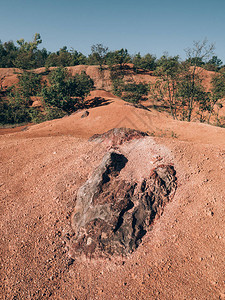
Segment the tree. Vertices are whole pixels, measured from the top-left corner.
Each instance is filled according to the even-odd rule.
[[[94,86],[94,82],[84,71],[79,74],[73,76],[69,73],[67,69],[60,67],[52,71],[49,77],[50,86],[42,88],[42,95],[44,99],[47,106],[53,106],[62,109],[68,113],[71,113],[77,109],[77,107],[82,106],[83,101],[86,96],[90,93]]]
[[[95,44],[97,45],[92,45],[91,50],[92,54],[89,57],[89,61],[93,63],[94,65],[95,63],[98,64],[100,67],[101,72],[105,63],[105,59],[108,52],[108,47],[106,47],[101,44]]]
[[[5,96],[4,98],[0,99],[0,106],[3,110],[0,114],[0,123],[7,123],[11,124],[34,121],[33,117],[36,113],[36,117],[39,113],[38,109],[29,107],[32,102],[30,96],[36,96],[41,90],[41,80],[40,75],[34,73],[29,71],[24,71],[23,73],[18,75],[19,81],[17,86],[14,86],[4,92]]]
[[[211,116],[215,108],[215,105],[218,104],[217,117],[218,120],[218,113],[219,109],[223,107],[222,103],[218,101],[225,98],[225,73],[221,73],[219,74],[215,74],[212,78],[211,85],[212,83],[210,102],[210,107],[209,112],[208,123],[209,123]]]
[[[192,57],[190,58],[189,58],[185,61],[188,62],[191,66],[204,67],[205,63],[201,57]]]
[[[114,51],[108,52],[106,56],[106,62],[110,67],[115,69],[116,67],[117,69],[118,65],[120,70],[124,69],[125,64],[131,62],[131,58],[129,54],[127,49],[122,48],[122,49]]]
[[[142,100],[146,100],[146,96],[144,99],[143,97],[148,95],[149,88],[148,84],[144,83],[136,83],[132,82],[134,83],[127,83],[123,85],[122,98],[123,100],[137,104],[138,102]]]
[[[176,96],[178,100],[179,105],[181,112],[182,120],[186,120],[190,122],[194,107],[196,106],[196,110],[201,122],[205,121],[204,117],[204,113],[208,111],[209,107],[209,98],[208,94],[205,90],[205,89],[201,83],[202,81],[198,74],[195,74],[195,81],[193,85],[192,78],[192,74],[190,71],[189,65],[185,72],[184,71],[180,77],[179,81],[177,84],[177,92]],[[190,101],[192,101],[192,105],[190,108]]]
[[[15,60],[18,54],[18,50],[17,48],[12,41],[6,42],[3,45],[1,41],[0,42],[0,67],[5,68],[10,68],[15,66],[14,63]]]
[[[183,120],[191,121],[194,108],[196,107],[201,121],[205,121],[205,113],[209,111],[210,107],[210,95],[205,90],[202,84],[202,68],[199,66],[200,62],[205,63],[213,53],[214,45],[208,45],[207,40],[202,41],[204,42],[194,42],[193,48],[186,49],[187,56],[187,60],[181,63],[178,56],[173,57],[169,57],[166,55],[162,56],[157,62],[157,67],[155,72],[160,78],[156,83],[151,85],[150,91],[152,95],[153,99],[160,100],[169,105],[171,114],[175,118],[179,117]]]
[[[169,57],[168,55],[164,55],[157,61],[157,67],[154,74],[160,77],[160,79],[156,81],[156,83],[150,85],[150,93],[154,100],[159,101],[163,101],[164,103],[169,105],[171,115],[172,115],[175,120],[177,117],[177,110],[179,107],[177,92],[178,82],[179,82],[182,70],[182,65],[179,61],[179,56]]]
[[[18,86],[18,90],[23,97],[28,98],[32,96],[36,96],[38,92],[42,91],[41,90],[41,78],[39,74],[34,73],[30,71],[24,71],[23,73],[18,75],[19,81]]]
[[[46,61],[50,53],[51,52],[48,52],[46,48],[43,48],[43,49],[35,51],[34,56],[34,66],[35,68],[39,68],[45,66]]]
[[[31,118],[29,113],[29,109],[27,107],[26,103],[24,103],[23,99],[20,98],[20,94],[12,99],[8,100],[4,99],[0,99],[0,123],[3,124],[13,124],[17,123],[30,122]]]
[[[129,62],[130,62],[131,58],[129,54],[127,49],[123,49],[122,47],[122,49],[115,51],[114,56],[114,60],[115,64],[119,64],[121,70],[122,68],[123,70],[124,65]]]
[[[17,40],[17,43],[19,46],[18,54],[14,62],[14,65],[19,68],[26,69],[30,69],[35,67],[35,54],[37,51],[38,45],[42,43],[41,37],[39,33],[36,33],[34,37],[33,41],[29,42],[25,42],[23,38],[19,40]]]
[[[21,52],[22,51],[32,51],[36,50],[38,45],[42,43],[41,37],[39,33],[36,33],[34,37],[33,41],[29,42],[25,42],[23,38],[22,38],[19,40],[17,40],[18,45],[19,44]]]
[[[205,68],[210,71],[219,71],[219,70],[223,63],[217,56],[212,56],[212,58],[205,64]]]
[[[46,60],[45,65],[47,67],[60,67],[73,66],[82,64],[86,64],[87,60],[85,56],[82,53],[78,52],[72,48],[69,52],[66,46],[65,46],[55,53],[50,53]]]
[[[83,54],[82,53],[77,51],[78,50],[74,50],[72,47],[71,52],[71,53],[73,60],[73,66],[78,65],[83,65],[87,64],[87,57]]]
[[[149,53],[142,57],[141,57],[140,53],[139,53],[135,55],[133,59],[134,69],[137,71],[139,69],[154,71],[156,68],[156,57],[150,54]]]
[[[192,48],[189,48],[184,51],[186,51],[187,59],[188,70],[189,74],[187,75],[189,82],[187,86],[186,94],[187,100],[187,121],[191,121],[192,114],[197,92],[197,86],[201,83],[199,83],[201,71],[201,68],[198,68],[198,64],[200,60],[201,61],[204,62],[211,57],[215,48],[214,44],[208,44],[207,38],[206,40],[205,38],[202,42],[198,41],[194,41],[193,46]]]

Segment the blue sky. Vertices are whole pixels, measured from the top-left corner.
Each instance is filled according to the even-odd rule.
[[[72,47],[86,55],[90,53],[91,45],[98,43],[108,46],[110,50],[114,50],[126,47],[131,55],[140,51],[142,55],[146,53],[155,54],[158,58],[166,51],[171,55],[180,55],[183,59],[185,55],[184,49],[192,46],[194,40],[202,40],[206,37],[210,43],[215,43],[216,48],[215,53],[225,64],[225,0],[149,0],[113,0],[109,1],[97,0],[62,0],[0,0],[0,38],[2,42],[23,38],[30,42],[36,32],[40,33],[43,41],[39,48],[45,47],[50,51],[56,51],[66,45],[69,49]]]

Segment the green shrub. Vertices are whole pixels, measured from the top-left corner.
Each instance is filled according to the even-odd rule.
[[[134,103],[138,103],[140,100],[144,100],[143,96],[147,96],[148,94],[149,88],[147,84],[143,83],[129,83],[124,85],[124,94],[122,97],[123,100]]]
[[[27,97],[36,96],[41,90],[41,78],[39,74],[36,74],[32,72],[24,71],[22,74],[18,75],[19,81],[18,85],[18,89],[20,93],[23,97]]]
[[[71,113],[76,110],[80,103],[82,103],[84,99],[90,92],[94,88],[94,83],[92,79],[84,72],[77,74],[73,77],[65,68],[60,67],[52,71],[50,75],[49,80],[51,85],[49,87],[45,86],[42,90],[42,95],[44,99],[46,105],[51,107],[53,106],[61,109],[67,112],[67,113]]]
[[[156,57],[153,55],[149,54],[149,53],[142,57],[140,54],[141,53],[139,53],[135,55],[133,59],[134,69],[138,74],[140,68],[146,71],[153,71],[155,70],[157,65],[156,62]]]
[[[3,124],[16,124],[20,123],[29,122],[31,121],[31,118],[29,112],[29,108],[27,108],[24,104],[17,101],[15,102],[11,100],[10,101],[2,100],[1,98],[0,103],[0,123]]]
[[[30,108],[29,113],[31,120],[32,123],[40,123],[46,121],[61,118],[68,114],[67,113],[61,109],[56,107],[47,107],[44,112],[40,111],[38,108]]]
[[[51,120],[61,118],[67,115],[67,113],[63,110],[59,108],[55,107],[48,107],[46,110],[45,120]]]
[[[40,123],[45,121],[46,119],[43,113],[37,108],[32,108],[32,106],[29,110],[29,113],[31,120],[32,123]]]

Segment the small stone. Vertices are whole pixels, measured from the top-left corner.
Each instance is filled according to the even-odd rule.
[[[87,240],[86,244],[87,242],[87,245],[90,245],[92,242],[92,238],[88,237]]]
[[[89,114],[88,110],[87,112],[86,110],[81,116],[81,118],[84,118],[88,116]]]
[[[73,264],[75,260],[72,258],[70,258],[68,262],[68,266],[69,266]],[[78,275],[80,274],[78,273],[77,273]]]

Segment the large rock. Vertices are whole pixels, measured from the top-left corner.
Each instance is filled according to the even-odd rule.
[[[114,128],[102,134],[96,134],[89,138],[89,141],[92,141],[102,143],[102,142],[106,143],[112,147],[117,146],[129,141],[136,139],[140,139],[149,135],[145,132],[142,132],[138,130],[127,128],[121,127],[123,128]]]
[[[150,227],[157,214],[162,211],[165,204],[171,199],[175,192],[176,188],[176,182],[175,171],[173,167],[168,165],[159,166],[151,171],[150,176],[145,178],[139,185],[135,182],[128,182],[119,179],[120,170],[125,167],[127,160],[122,154],[111,151],[105,155],[102,162],[83,186],[79,189],[77,197],[76,204],[71,224],[75,233],[75,237],[72,246],[72,252],[76,255],[83,253],[87,255],[98,255],[127,254],[135,250]]]

